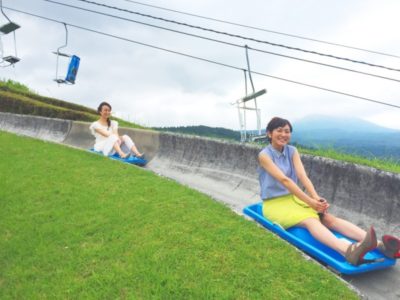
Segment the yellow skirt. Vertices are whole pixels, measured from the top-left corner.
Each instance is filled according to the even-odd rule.
[[[312,208],[292,194],[291,194],[271,199],[264,200],[263,205],[263,215],[271,221],[280,225],[285,229],[295,225],[308,218],[319,218],[318,213]]]

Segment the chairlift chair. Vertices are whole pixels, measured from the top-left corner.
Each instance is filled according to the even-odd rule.
[[[60,52],[60,49],[65,48],[68,44],[68,32],[67,25],[64,23],[66,33],[66,37],[65,44],[61,46],[56,51],[52,52],[57,55],[56,64],[56,73],[54,81],[55,81],[59,84],[75,84],[76,77],[79,67],[80,62],[80,58],[79,57],[75,55],[71,55],[66,53]],[[59,73],[59,58],[61,57],[70,59],[68,66],[67,73],[65,77],[60,77],[58,73]]]
[[[240,126],[241,142],[245,142],[249,139],[247,138],[246,117],[246,111],[251,110],[255,111],[256,115],[257,126],[258,136],[253,137],[252,140],[254,140],[254,138],[261,137],[261,115],[260,117],[261,111],[257,105],[257,97],[261,96],[267,92],[265,88],[256,92],[255,89],[251,74],[249,57],[248,54],[248,47],[249,46],[245,45],[245,50],[247,65],[247,70],[243,69],[244,73],[245,83],[245,96],[235,101],[232,105],[236,105],[238,109],[239,123]],[[248,95],[247,80],[247,71],[249,74],[249,80],[251,84],[252,89],[252,93]],[[254,107],[246,106],[246,103],[251,100],[254,100]]]
[[[241,142],[246,142],[247,138],[246,117],[246,111],[251,110],[249,111],[254,111],[256,112],[257,122],[257,129],[259,133],[261,131],[260,124],[260,109],[256,107],[252,107],[246,106],[246,103],[251,100],[255,100],[258,97],[266,93],[266,89],[263,89],[251,94],[249,94],[237,100],[233,103],[232,104],[237,106],[238,110],[239,121],[241,137]]]
[[[5,24],[0,27],[0,31],[2,35],[6,35],[12,32],[14,36],[14,40],[15,56],[14,55],[2,56],[1,60],[3,61],[1,62],[7,62],[10,64],[6,66],[8,66],[13,65],[19,61],[21,60],[17,57],[16,39],[15,34],[15,30],[16,30],[21,27],[17,24],[11,21],[4,12],[3,9],[2,0],[0,0],[0,8],[2,13],[8,21],[9,22]]]
[[[10,55],[10,56],[3,57],[3,61],[5,61],[9,63],[10,65],[14,65],[16,63],[20,61],[20,59],[18,57]]]
[[[59,53],[53,52],[58,55],[57,56],[56,76],[54,80],[55,81],[59,84],[75,84],[75,82],[78,70],[79,69],[80,59],[78,56],[74,55],[67,55],[63,53]],[[65,78],[59,77],[58,76],[58,57],[60,56],[64,56],[62,57],[70,58],[70,60]]]
[[[19,25],[15,23],[10,21],[9,23],[5,24],[4,25],[0,27],[0,32],[4,33],[2,34],[7,34],[12,32],[21,27]],[[4,12],[3,14],[5,15]]]

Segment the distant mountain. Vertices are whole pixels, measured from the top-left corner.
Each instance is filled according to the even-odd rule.
[[[322,116],[310,116],[293,123],[294,130],[292,136],[292,143],[300,145],[307,148],[332,148],[342,152],[364,156],[370,158],[391,158],[400,162],[400,131],[379,126],[363,120],[355,118],[342,118]],[[183,133],[188,134],[234,140],[240,141],[240,132],[224,128],[215,128],[201,125],[199,126],[189,126],[173,127],[153,128],[157,130]],[[254,130],[248,130],[249,136],[259,134]],[[265,129],[261,132],[265,135]]]
[[[311,116],[298,121],[293,124],[294,129],[292,137],[292,142],[313,148],[328,147],[334,148],[344,152],[361,155],[368,157],[392,158],[396,160],[400,160],[400,131],[383,127],[357,118],[343,118],[320,116]]]
[[[400,132],[400,131],[383,127],[367,121],[361,119],[355,118],[348,118],[332,117],[317,115],[312,115],[314,116],[309,116],[298,121],[293,124],[295,130],[301,131],[310,130],[315,131],[324,130],[331,130],[347,132],[349,133],[354,132],[382,133],[391,133]]]

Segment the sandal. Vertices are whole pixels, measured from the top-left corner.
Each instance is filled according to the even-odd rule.
[[[377,240],[375,231],[373,227],[371,227],[369,231],[367,233],[365,238],[359,243],[354,243],[350,245],[346,252],[345,257],[348,262],[353,265],[357,266],[365,262],[364,257],[366,253],[373,249],[377,247]]]
[[[384,235],[382,238],[382,243],[379,243],[378,247],[379,251],[387,257],[392,259],[396,259],[400,258],[400,240],[397,238],[393,236],[389,235]]]
[[[130,154],[128,153],[123,153],[123,155],[119,155],[120,157],[120,158],[124,159],[128,158]]]

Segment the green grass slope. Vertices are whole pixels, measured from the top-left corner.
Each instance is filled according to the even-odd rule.
[[[341,152],[336,149],[332,148],[310,149],[299,146],[299,152],[303,154],[308,154],[313,156],[317,156],[329,158],[339,161],[347,162],[356,164],[366,166],[385,171],[395,173],[400,173],[400,162],[392,159],[372,158],[368,158],[352,154],[349,154]]]
[[[357,299],[356,294],[341,281],[317,264],[306,260],[300,253],[269,232],[235,214],[226,207],[204,195],[142,169],[79,150],[0,132],[0,299],[241,299]]]
[[[96,110],[80,105],[69,102],[47,97],[41,96],[33,92],[27,86],[11,80],[5,81],[0,81],[0,112],[6,112],[18,114],[22,114],[42,116],[52,118],[92,122],[98,119],[98,115]],[[131,123],[118,118],[112,118],[118,121],[120,126],[135,128],[145,128],[137,124]]]

